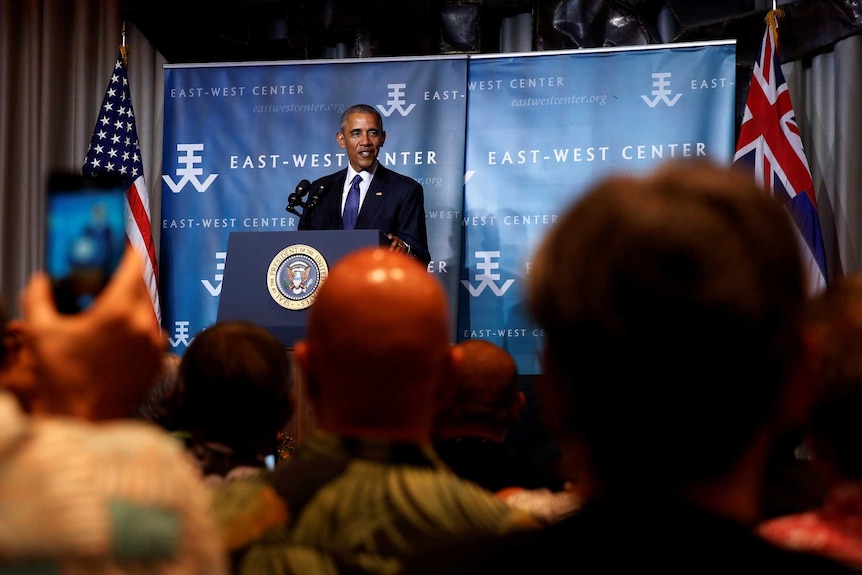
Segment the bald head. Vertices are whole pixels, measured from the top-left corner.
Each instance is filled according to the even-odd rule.
[[[439,438],[455,437],[466,435],[477,435],[502,441],[509,429],[517,420],[525,400],[518,388],[518,367],[512,355],[503,348],[487,340],[471,339],[456,344],[455,349],[459,356],[459,367],[453,378],[450,400],[442,408],[438,415],[436,434]]]
[[[393,430],[416,426],[428,433],[439,389],[449,375],[452,354],[447,300],[441,284],[413,259],[385,249],[369,248],[350,253],[333,267],[309,314],[305,341],[298,343],[295,351],[315,399],[317,422],[322,429],[339,432]]]
[[[482,379],[492,379],[502,383],[497,383],[495,387],[505,387],[511,389],[517,387],[516,379],[518,374],[516,362],[509,352],[490,341],[479,339],[472,339],[460,342],[457,347],[463,351],[464,358],[461,370],[464,379],[475,381]]]

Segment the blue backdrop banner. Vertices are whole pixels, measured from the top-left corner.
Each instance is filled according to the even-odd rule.
[[[703,156],[728,164],[734,152],[735,45],[732,41],[705,44],[667,45],[641,48],[582,50],[566,53],[471,58],[469,65],[466,177],[464,206],[465,248],[461,276],[458,339],[480,338],[496,342],[515,356],[522,374],[537,374],[543,335],[529,320],[523,300],[525,281],[530,272],[530,258],[540,239],[561,213],[593,180],[611,171],[638,173],[670,158]]]
[[[727,164],[733,156],[735,108],[735,42],[725,41],[515,55],[166,66],[161,238],[161,294],[164,324],[175,352],[182,354],[193,336],[216,321],[229,233],[237,231],[295,230],[298,218],[285,210],[288,196],[301,179],[312,180],[346,166],[347,156],[334,139],[342,111],[353,103],[368,103],[382,111],[387,138],[380,157],[384,165],[416,179],[424,186],[431,261],[427,269],[441,280],[450,297],[455,340],[482,338],[500,344],[515,356],[522,374],[540,373],[538,354],[544,335],[530,322],[522,299],[532,252],[563,209],[596,178],[611,171],[642,172],[671,157],[702,156]]]
[[[285,210],[289,194],[302,179],[312,180],[347,166],[346,153],[335,142],[342,111],[351,104],[364,103],[376,106],[383,116],[387,139],[379,157],[384,165],[423,183],[428,221],[429,247],[433,258],[428,271],[438,275],[450,294],[452,317],[456,316],[464,168],[464,128],[466,121],[466,57],[458,57],[207,65],[167,65],[165,71],[165,93],[160,276],[164,326],[174,351],[182,354],[193,336],[216,321],[229,233],[240,231],[295,230],[299,218]],[[265,276],[247,280],[266,282]]]

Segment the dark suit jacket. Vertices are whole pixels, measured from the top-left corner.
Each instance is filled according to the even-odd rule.
[[[404,572],[413,575],[521,575],[530,574],[553,575],[591,575],[660,573],[664,575],[711,575],[746,574],[804,575],[851,574],[858,571],[826,557],[778,548],[757,535],[753,528],[695,506],[677,498],[647,487],[633,493],[613,493],[587,501],[583,507],[572,515],[542,529],[511,532],[491,538],[475,539],[464,537],[462,543],[423,549],[408,561]]]
[[[392,233],[410,245],[412,255],[418,260],[427,265],[431,258],[429,253],[425,217],[423,188],[417,181],[378,164],[375,174],[360,210],[356,224],[356,229],[379,229],[383,235]],[[323,193],[316,208],[304,210],[298,225],[298,230],[325,230],[342,229],[341,198],[347,175],[347,168],[323,177],[312,183],[307,201],[323,186]]]

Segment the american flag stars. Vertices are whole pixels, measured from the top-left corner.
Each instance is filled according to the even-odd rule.
[[[119,58],[115,65],[115,72],[110,79],[96,124],[97,129],[92,138],[85,165],[85,172],[94,174],[101,173],[118,173],[128,178],[129,183],[142,174],[142,164],[135,126],[133,109],[130,104],[131,100],[125,67]]]

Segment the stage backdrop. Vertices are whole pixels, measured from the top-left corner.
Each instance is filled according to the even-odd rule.
[[[523,374],[539,373],[538,352],[544,335],[529,320],[523,300],[525,281],[530,274],[530,255],[561,212],[595,179],[610,171],[640,173],[669,158],[702,156],[729,165],[734,152],[735,42],[679,44],[639,48],[582,50],[565,54],[546,55],[538,53],[516,57],[472,57],[469,65],[466,179],[464,208],[465,246],[461,283],[458,339],[479,338],[496,342],[514,355]]]
[[[466,57],[433,58],[207,65],[166,65],[160,274],[163,320],[173,350],[182,355],[193,336],[216,321],[229,233],[238,231],[295,230],[299,218],[285,210],[288,196],[302,179],[312,180],[347,166],[347,154],[335,142],[342,111],[354,102],[374,105],[382,113],[387,137],[380,155],[381,163],[422,183],[429,215],[429,246],[433,260],[428,268],[444,282],[451,297],[452,317],[457,313],[457,283],[460,264],[461,212],[463,198]],[[247,280],[266,282],[265,274]]]
[[[383,114],[387,140],[380,157],[384,164],[424,184],[432,272],[444,283],[452,301],[453,341],[478,337],[500,343],[516,357],[522,374],[539,373],[537,354],[543,335],[530,323],[521,300],[531,253],[556,217],[593,179],[611,170],[641,172],[670,157],[703,156],[729,163],[733,153],[735,90],[735,45],[734,41],[496,56],[166,66],[161,239],[161,289],[164,324],[175,352],[182,353],[194,335],[215,322],[229,232],[296,229],[297,217],[285,211],[288,195],[302,178],[311,180],[346,166],[346,156],[334,140],[342,110],[355,102],[374,104]]]

